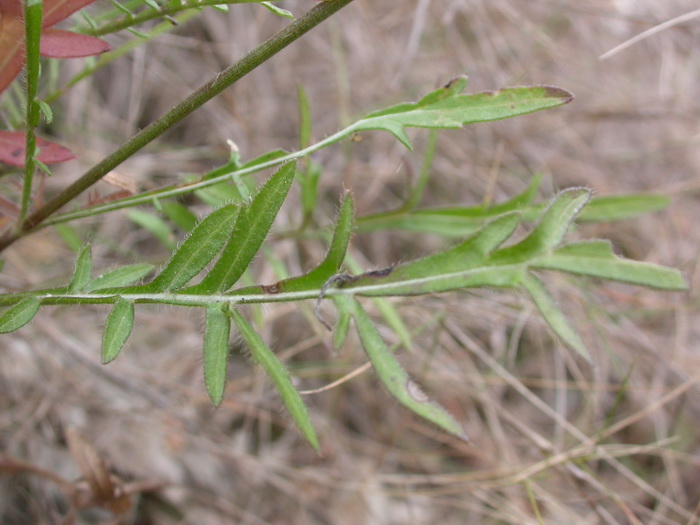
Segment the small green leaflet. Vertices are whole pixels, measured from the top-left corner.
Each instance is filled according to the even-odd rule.
[[[0,334],[12,332],[22,327],[32,320],[42,303],[37,299],[32,296],[22,300],[8,309],[0,315]]]
[[[179,289],[197,275],[213,260],[230,237],[239,214],[239,207],[231,204],[214,211],[197,225],[179,248],[175,251],[163,270],[146,288],[153,292],[160,292]]]
[[[117,268],[99,276],[85,286],[85,291],[92,291],[102,289],[128,286],[143,278],[147,275],[155,268],[152,264],[140,263]]]
[[[404,103],[372,113],[349,127],[354,132],[365,130],[384,130],[390,132],[409,149],[413,149],[405,128],[410,127],[444,129],[456,129],[468,124],[504,119],[562,105],[573,100],[573,94],[563,89],[551,86],[520,87],[506,88],[497,91],[472,94],[461,94],[467,83],[466,77],[458,77],[442,88],[430,93],[415,103]]]
[[[590,363],[592,363],[592,359],[583,341],[580,337],[571,327],[562,311],[558,307],[540,280],[530,272],[523,277],[523,284],[525,288],[530,294],[542,315],[554,332],[566,343]]]
[[[353,297],[336,297],[337,302],[344,303],[342,309],[351,309],[357,331],[360,337],[364,348],[378,377],[393,397],[411,411],[450,433],[464,440],[468,440],[468,436],[460,423],[440,405],[430,399],[406,373],[382,339],[376,327],[362,307]]]
[[[206,318],[203,353],[204,357],[204,375],[206,387],[213,404],[217,406],[222,402],[227,377],[230,329],[230,319],[221,305],[213,304],[206,308]]]
[[[88,285],[91,279],[92,265],[91,250],[89,245],[84,245],[80,251],[77,258],[72,280],[68,288],[69,292],[79,292],[84,290]]]
[[[167,223],[161,218],[156,215],[137,209],[127,211],[127,217],[133,222],[146,230],[159,240],[164,247],[169,250],[175,249],[176,243],[173,233]]]
[[[247,269],[266,237],[290,189],[295,174],[295,163],[288,163],[281,167],[260,189],[249,204],[244,206],[236,223],[234,231],[217,262],[200,284],[191,290],[198,293],[205,293],[224,292],[233,286]]]
[[[263,368],[275,385],[286,407],[300,431],[317,452],[321,449],[307,409],[300,395],[293,385],[289,373],[282,363],[266,344],[246,319],[236,309],[231,309],[229,313],[241,335],[251,351],[253,357]]]
[[[107,318],[103,337],[102,352],[102,363],[107,364],[117,357],[132,331],[134,322],[134,306],[132,302],[119,297],[116,301],[110,313]]]

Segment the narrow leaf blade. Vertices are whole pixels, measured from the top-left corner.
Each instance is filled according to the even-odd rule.
[[[212,304],[207,307],[203,354],[204,358],[204,375],[207,391],[214,405],[218,406],[222,401],[227,377],[230,329],[230,319],[219,304]]]
[[[117,268],[97,277],[85,286],[85,291],[90,291],[108,288],[121,287],[130,285],[143,278],[153,270],[154,266],[150,264],[141,263]]]
[[[19,329],[31,321],[39,309],[41,302],[33,296],[22,300],[8,309],[0,315],[0,334],[13,332]]]
[[[118,355],[132,331],[134,322],[134,303],[119,296],[107,318],[103,337],[102,352],[102,363],[106,364],[114,360]]]
[[[573,99],[573,94],[563,89],[550,86],[519,87],[505,88],[498,91],[472,94],[460,94],[459,92],[466,84],[463,80],[459,79],[429,94],[416,103],[404,103],[370,114],[352,126],[354,131],[367,130],[384,130],[391,133],[406,146],[410,148],[410,143],[405,131],[406,127],[445,129],[459,128],[467,124],[504,119],[566,104]]]
[[[249,266],[268,233],[289,191],[295,172],[295,163],[288,163],[281,167],[260,189],[253,198],[249,205],[244,207],[235,225],[235,229],[220,258],[208,274],[196,288],[198,292],[207,293],[222,292],[227,290],[235,284]]]
[[[355,299],[342,297],[341,301],[355,302],[352,306],[355,325],[365,350],[379,378],[393,397],[410,410],[420,416],[448,432],[464,440],[468,440],[468,436],[460,423],[438,403],[431,401],[415,382],[413,382],[383,341],[378,331],[363,308]]]
[[[282,363],[266,344],[246,319],[236,310],[231,309],[230,314],[241,335],[249,347],[254,358],[263,368],[275,385],[286,407],[300,431],[317,452],[321,449],[307,409],[300,395],[293,385],[289,373]]]
[[[532,274],[527,274],[523,279],[523,284],[525,288],[530,294],[542,315],[554,332],[569,346],[589,362],[593,361],[583,341],[570,325],[568,321],[540,280]]]
[[[68,289],[71,292],[76,292],[83,291],[87,286],[91,278],[92,264],[91,250],[89,245],[84,245],[78,255],[72,279]]]
[[[148,286],[149,290],[157,292],[179,289],[199,273],[219,252],[226,241],[230,238],[239,214],[239,207],[232,205],[227,205],[214,211],[199,223],[173,255],[162,271]]]

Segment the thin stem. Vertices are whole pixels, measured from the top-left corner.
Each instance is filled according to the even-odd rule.
[[[0,239],[0,252],[19,238],[34,229],[51,215],[101,179],[120,164],[212,98],[217,95],[329,17],[354,0],[325,0],[320,2],[302,17],[298,19],[276,34],[233,65],[221,72],[190,95],[168,113],[136,134],[117,150],[84,173],[77,181],[61,192],[25,220],[18,229],[18,233],[8,233]]]
[[[159,9],[147,8],[135,14],[128,15],[124,18],[110,22],[98,28],[87,28],[81,31],[84,34],[95,36],[101,36],[119,31],[145,22],[157,18],[161,18],[167,16],[171,16],[184,10],[216,5],[225,5],[249,3],[260,3],[261,0],[191,0],[180,3],[172,3],[160,7]]]
[[[39,54],[43,9],[43,0],[28,0],[24,6],[25,30],[26,76],[26,139],[24,177],[20,212],[17,224],[21,225],[25,219],[30,205],[34,175],[36,168],[36,136],[34,131],[39,122],[40,115],[39,104],[37,99],[40,70],[40,63]]]

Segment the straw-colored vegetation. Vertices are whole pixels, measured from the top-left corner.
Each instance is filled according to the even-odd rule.
[[[353,525],[452,524],[698,525],[699,519],[700,346],[695,294],[664,292],[547,272],[541,275],[592,355],[591,364],[557,340],[528,296],[489,289],[361,302],[410,375],[465,426],[470,442],[451,436],[401,407],[379,383],[354,332],[337,353],[325,324],[338,314],[324,302],[319,320],[312,301],[249,307],[241,311],[290,370],[318,433],[320,456],[300,435],[263,368],[253,366],[244,339],[234,334],[223,400],[214,410],[202,377],[202,317],[199,309],[140,305],[134,330],[117,360],[101,366],[102,331],[109,310],[100,306],[45,307],[27,327],[0,338],[0,521],[4,524],[54,524],[66,519],[76,478],[113,474],[112,483],[132,494],[75,515],[75,523],[110,523],[125,508],[123,523]],[[538,203],[571,186],[590,188],[595,196],[646,193],[670,197],[668,208],[615,222],[582,223],[569,233],[571,239],[610,238],[617,254],[682,270],[693,289],[700,236],[697,210],[700,104],[700,14],[693,0],[570,0],[357,0],[209,103],[117,169],[89,195],[93,203],[125,188],[143,191],[209,171],[227,162],[232,140],[244,161],[276,148],[299,149],[298,86],[306,90],[313,122],[312,139],[318,141],[371,111],[418,98],[463,73],[469,76],[469,93],[537,83],[558,86],[576,94],[572,104],[527,116],[439,132],[430,175],[420,206],[472,206],[502,202],[522,192],[539,173]],[[52,133],[79,158],[55,168],[43,191],[50,195],[174,105],[198,86],[289,22],[256,5],[234,5],[227,14],[212,9],[126,54],[55,100]],[[462,237],[375,228],[363,216],[400,207],[421,170],[430,132],[413,129],[411,152],[387,133],[367,131],[318,153],[320,202],[301,239],[298,187],[294,187],[252,269],[250,284],[277,282],[281,269],[296,276],[322,261],[327,245],[317,234],[332,225],[343,189],[353,192],[358,221],[346,264],[353,273],[384,268],[453,246]],[[123,210],[70,224],[80,240],[91,239],[96,274],[132,261],[164,263],[168,241],[141,227],[143,217]],[[0,284],[7,291],[56,286],[70,282],[76,255],[56,229],[48,228],[17,242],[1,254],[5,262]],[[83,61],[62,61],[57,69],[45,63],[43,75],[68,79],[83,69]],[[315,2],[287,0],[276,4],[300,15]],[[135,36],[125,32],[104,37],[115,47]],[[405,332],[392,325],[389,304],[400,314]],[[618,45],[646,31],[646,37],[616,51]],[[203,200],[193,200],[197,214],[210,213]],[[182,238],[182,230],[173,229],[172,246]],[[254,175],[260,183],[272,172]],[[249,326],[241,315],[235,326]]]

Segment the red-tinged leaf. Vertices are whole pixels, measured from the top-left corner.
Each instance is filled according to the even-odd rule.
[[[21,18],[23,11],[23,6],[21,0],[0,0],[0,11],[5,16],[17,18]]]
[[[19,167],[24,166],[25,156],[25,134],[21,132],[0,131],[0,162]],[[40,149],[38,159],[45,164],[55,164],[74,159],[76,156],[69,150],[55,143],[37,137],[37,145]]]
[[[77,11],[94,2],[96,0],[44,0],[43,19],[43,27],[50,27],[70,16]],[[21,0],[14,0],[17,4],[21,4]],[[9,2],[13,0],[5,0],[4,1]]]
[[[24,28],[21,20],[7,15],[5,9],[2,5],[3,1],[7,4],[7,0],[0,0],[0,92],[7,88],[12,81],[19,73],[24,63],[24,53],[23,49],[24,33]]]
[[[23,8],[22,0],[0,0],[0,93],[5,90],[19,73],[24,63],[24,39]],[[42,27],[47,28],[57,23],[71,15],[78,10],[94,2],[96,0],[44,0],[43,18]],[[58,44],[49,44],[48,49],[53,54],[47,55],[60,58],[95,55],[107,50],[106,44],[101,42],[99,46],[94,42],[85,41],[79,45],[82,50],[79,55],[75,53],[77,48],[74,41],[70,47],[70,50],[57,54]],[[42,32],[42,55],[44,49],[43,36],[44,32]]]
[[[54,58],[77,58],[95,55],[105,52],[111,49],[108,43],[98,38],[56,29],[49,28],[42,31],[40,43],[40,52],[42,56]]]

